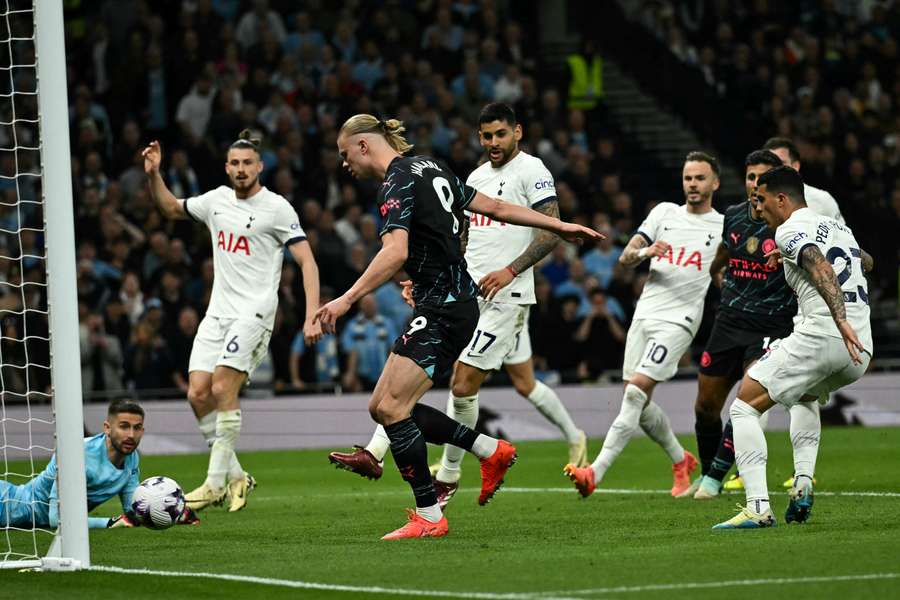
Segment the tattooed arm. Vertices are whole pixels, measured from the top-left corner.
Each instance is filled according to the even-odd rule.
[[[638,233],[633,236],[622,253],[619,258],[619,262],[626,267],[633,268],[639,264],[646,258],[650,258],[663,255],[669,248],[669,244],[663,241],[659,240],[649,243],[647,239],[642,234]]]
[[[848,323],[843,293],[833,268],[823,255],[817,246],[810,244],[802,250],[799,263],[808,275],[811,282],[825,302],[829,309],[851,357],[855,363],[860,364],[859,354],[864,348],[852,326]]]
[[[462,228],[460,236],[461,248],[463,255],[465,254],[467,248],[469,235],[470,219],[468,218],[464,218],[462,224]]]
[[[480,289],[483,296],[488,299],[493,298],[500,290],[511,282],[513,278],[535,264],[552,251],[561,240],[556,234],[540,229],[535,229],[531,243],[523,252],[506,267],[485,275],[478,283]],[[556,200],[549,200],[533,210],[551,217],[559,218],[558,204]]]

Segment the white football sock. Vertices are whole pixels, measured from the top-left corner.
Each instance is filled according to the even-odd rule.
[[[733,438],[735,449],[735,463],[744,483],[748,508],[758,513],[764,512],[768,507],[769,498],[766,479],[767,445],[765,437],[759,421],[761,413],[737,397],[729,410],[733,428]],[[763,501],[765,505],[760,511],[760,504],[756,500]]]
[[[769,419],[771,410],[762,414],[759,419],[759,423],[762,430],[765,431],[768,427]]]
[[[639,388],[632,384],[628,384],[625,389],[620,412],[610,427],[605,438],[601,451],[591,466],[595,475],[595,482],[601,481],[605,473],[625,447],[632,436],[638,430],[641,414],[647,401],[647,395]]]
[[[478,418],[478,395],[459,397],[454,396],[451,391],[448,397],[447,410],[447,416],[468,427],[474,428]],[[437,480],[447,483],[456,483],[461,477],[461,463],[465,454],[464,450],[450,444],[445,444],[441,461],[441,466],[436,476]]]
[[[209,487],[218,490],[224,487],[226,474],[229,470],[230,463],[234,455],[234,449],[240,434],[241,426],[241,410],[218,411],[216,426],[216,439],[211,449],[207,480]]]
[[[417,507],[416,512],[418,515],[432,523],[436,523],[440,521],[443,515],[438,503],[433,505],[428,507]]]
[[[198,423],[198,427],[208,446],[211,448],[216,438],[216,422],[218,411],[214,410],[206,415],[197,419]]]
[[[208,446],[212,447],[216,438],[216,427],[218,411],[215,410],[198,419],[198,426]],[[232,453],[232,457],[229,462],[227,472],[229,480],[242,479],[245,475],[242,467],[237,458],[235,453]]]
[[[382,425],[377,425],[370,441],[365,447],[380,463],[384,458],[390,446],[390,441]]]
[[[793,448],[794,466],[794,476],[806,476],[812,479],[814,475],[821,433],[820,408],[817,401],[798,403],[790,408],[790,435]]]
[[[685,458],[684,449],[675,436],[672,430],[666,414],[656,403],[651,400],[644,409],[640,417],[640,426],[645,433],[665,450],[674,465],[680,462]]]
[[[575,425],[567,410],[556,393],[541,381],[536,381],[535,387],[527,397],[537,410],[562,431],[569,443],[576,443],[580,441],[581,432]]]
[[[479,434],[473,444],[472,453],[481,459],[486,459],[493,455],[498,446],[498,440],[483,434]]]

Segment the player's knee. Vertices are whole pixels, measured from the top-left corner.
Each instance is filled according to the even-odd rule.
[[[694,408],[696,417],[710,420],[714,420],[718,418],[724,405],[724,400],[720,400],[716,395],[709,392],[701,386],[696,399]]]
[[[228,400],[234,393],[231,385],[227,382],[220,379],[214,379],[211,386],[211,394],[213,399],[218,403]]]
[[[202,408],[207,406],[212,400],[210,387],[190,386],[188,390],[187,398],[191,405],[196,408]]]
[[[466,397],[474,395],[478,392],[478,387],[468,380],[464,378],[455,378],[451,387],[452,394],[457,397]]]

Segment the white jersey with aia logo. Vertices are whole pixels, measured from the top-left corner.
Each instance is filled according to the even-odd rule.
[[[534,208],[556,196],[554,178],[540,159],[520,150],[516,156],[500,168],[493,168],[490,162],[485,162],[471,173],[466,183],[483,194],[513,204]],[[480,214],[467,213],[469,217],[469,230],[465,256],[468,272],[476,283],[485,275],[508,265],[526,249],[531,242],[535,232],[532,228],[502,223]],[[492,301],[516,304],[535,304],[533,270],[529,268],[514,278],[510,284],[499,291]]]
[[[654,207],[636,232],[650,243],[664,241],[670,245],[670,250],[664,255],[650,259],[650,272],[632,319],[652,319],[680,324],[695,334],[700,325],[705,295],[711,280],[709,272],[710,265],[720,244],[724,216],[715,210],[702,214],[687,213],[687,206],[671,203],[661,203]]]
[[[840,338],[840,334],[825,301],[809,280],[809,276],[800,263],[803,250],[809,246],[816,246],[833,267],[842,291],[848,322],[854,328],[867,351],[873,351],[867,282],[863,274],[860,248],[850,228],[832,218],[817,214],[810,208],[802,208],[794,212],[776,231],[776,242],[782,254],[787,282],[797,295],[801,321],[795,327],[795,331]]]
[[[206,315],[222,318],[256,318],[270,331],[273,325],[285,246],[306,239],[296,212],[287,200],[263,187],[257,194],[246,199],[237,199],[232,188],[221,186],[202,195],[186,199],[184,205],[186,213],[195,220],[205,223],[210,231],[212,241],[215,277],[210,301]]]

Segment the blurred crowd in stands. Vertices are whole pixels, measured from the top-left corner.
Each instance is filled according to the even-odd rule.
[[[373,185],[355,181],[343,170],[334,144],[339,127],[350,115],[363,112],[403,119],[415,152],[440,157],[464,180],[483,155],[475,133],[478,112],[490,100],[511,103],[524,127],[523,149],[542,158],[554,175],[562,217],[592,224],[609,238],[594,248],[561,244],[536,270],[538,303],[531,312],[532,344],[540,376],[583,382],[620,370],[626,327],[647,274],[618,266],[621,249],[658,196],[641,193],[640,182],[622,176],[628,142],[606,117],[600,100],[571,99],[571,78],[547,77],[568,67],[564,57],[548,70],[535,37],[537,3],[511,0],[348,0],[338,3],[315,0],[111,0],[66,2],[67,51],[83,388],[89,396],[115,395],[121,389],[184,394],[192,339],[207,304],[213,280],[210,234],[201,223],[163,220],[148,194],[140,152],[151,139],[162,142],[165,179],[176,197],[189,197],[226,183],[223,166],[226,149],[244,127],[259,133],[263,141],[264,185],[288,199],[299,214],[320,268],[323,302],[343,292],[365,268],[380,246]],[[828,9],[803,12],[795,27],[782,26],[797,10],[774,9],[776,2],[751,2],[752,8],[687,26],[663,1],[645,10],[646,23],[683,60],[702,70],[718,102],[740,103],[764,131],[796,137],[804,155],[803,170],[825,176],[854,228],[858,204],[900,227],[897,34],[896,13],[873,12],[869,20],[834,19]],[[359,303],[334,335],[307,349],[299,333],[304,309],[299,269],[285,261],[269,359],[257,373],[256,381],[279,391],[371,388],[394,338],[411,314],[399,295],[401,275]],[[40,232],[22,231],[17,240],[5,234],[2,253],[17,259],[0,261],[0,280],[43,282]],[[0,227],[7,231],[42,221],[39,204],[24,211],[14,201],[40,192],[0,178]],[[4,320],[3,361],[32,360],[25,345],[7,340],[41,332],[39,323],[12,316]],[[4,386],[39,389],[45,370],[3,368]],[[24,172],[14,155],[1,153],[0,173],[10,175]],[[0,308],[36,304],[0,289]]]
[[[744,153],[770,135],[793,138],[801,154],[801,172],[807,181],[832,193],[857,237],[876,258],[875,287],[879,296],[886,291],[896,300],[898,245],[894,236],[884,234],[900,227],[900,2],[822,0],[798,2],[677,2],[655,1],[643,2],[633,18],[667,47],[667,53],[698,76],[679,83],[706,113],[698,125],[711,140],[722,135],[738,153]]]

